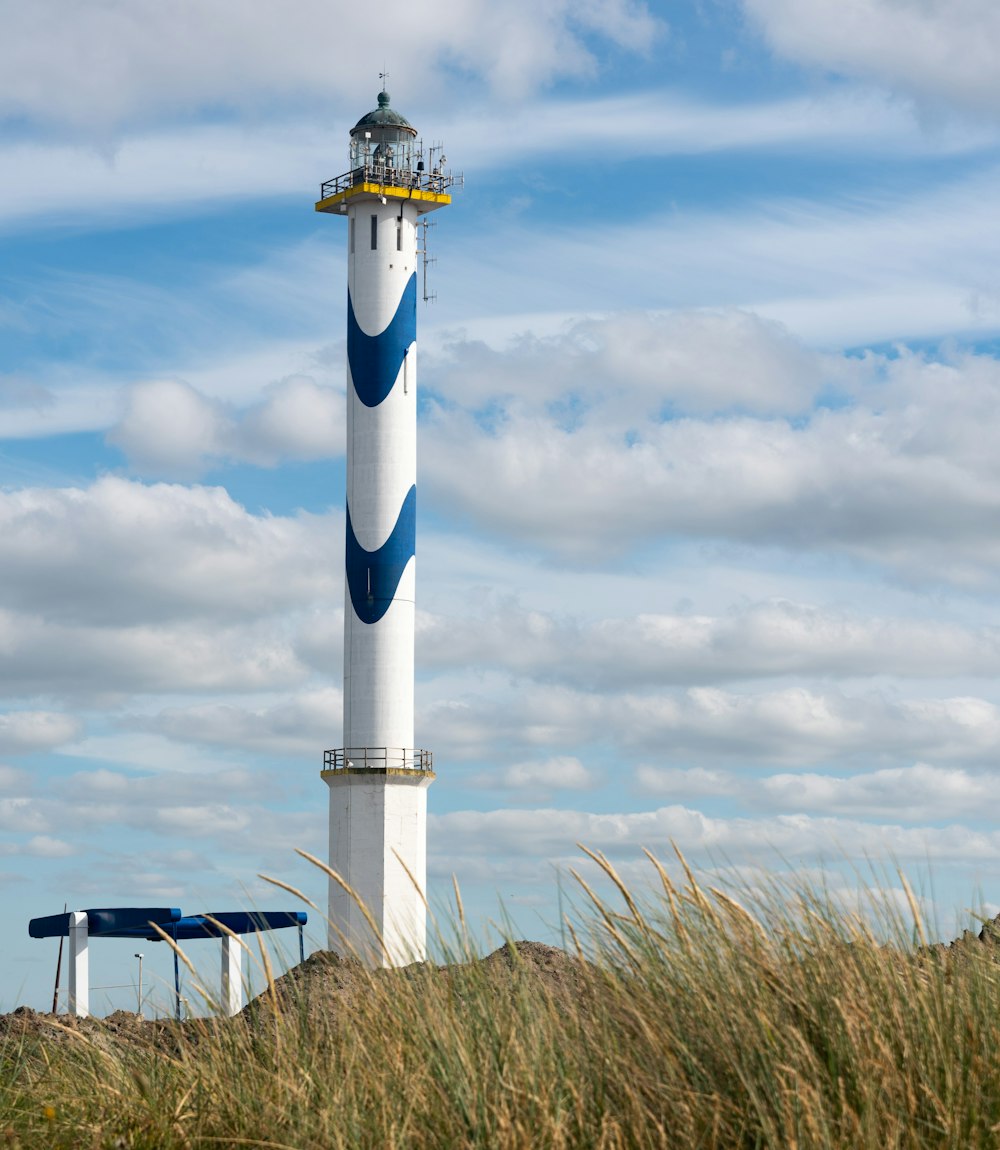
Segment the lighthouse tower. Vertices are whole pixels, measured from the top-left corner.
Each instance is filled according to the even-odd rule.
[[[347,357],[347,473],[343,747],[326,752],[322,776],[329,787],[330,866],[358,896],[331,879],[329,907],[331,950],[357,953],[374,965],[396,966],[426,957],[426,792],[434,778],[431,753],[414,747],[414,655],[417,379],[416,363],[417,237],[419,217],[450,203],[453,177],[442,170],[444,158],[436,146],[425,155],[414,128],[390,106],[390,94],[381,91],[376,109],[361,118],[350,133],[350,171],[323,184],[316,211],[345,216],[348,227]]]

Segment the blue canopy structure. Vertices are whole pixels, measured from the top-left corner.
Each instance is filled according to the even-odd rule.
[[[87,915],[87,932],[90,937],[121,937],[158,939],[162,937],[149,929],[153,922],[166,930],[183,918],[180,908],[99,908],[82,911]],[[32,919],[29,923],[29,936],[35,938],[69,936],[71,911]]]
[[[307,921],[307,913],[299,911],[254,911],[250,912],[209,912],[203,915],[187,916],[163,928],[174,939],[187,939],[222,936],[226,933],[219,924],[236,934],[246,934],[292,927],[303,927]]]
[[[233,976],[239,982],[239,948],[230,948],[231,934],[242,935],[294,927],[298,928],[300,961],[304,961],[304,927],[309,919],[303,911],[234,911],[185,916],[179,908],[145,907],[96,908],[35,918],[29,921],[29,936],[35,938],[70,937],[71,1007],[76,1013],[87,1014],[89,1007],[89,996],[85,987],[87,966],[86,959],[87,939],[96,937],[123,938],[160,942],[166,936],[175,942],[206,938],[221,938],[223,942],[223,1001],[233,1005]],[[174,965],[177,1018],[181,1016],[180,980],[178,958],[175,950]]]
[[[294,911],[209,912],[201,915],[184,916],[179,908],[102,908],[85,910],[89,937],[108,937],[142,939],[150,941],[162,941],[163,935],[151,928],[156,925],[176,941],[208,937],[221,937],[226,933],[219,924],[235,934],[246,934],[306,925],[308,918],[306,912]],[[70,932],[70,912],[32,919],[29,923],[29,935],[34,938],[68,936]]]

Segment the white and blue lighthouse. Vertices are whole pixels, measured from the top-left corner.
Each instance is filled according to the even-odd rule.
[[[414,746],[414,657],[417,385],[416,334],[418,231],[421,216],[450,203],[453,177],[442,170],[443,157],[436,146],[425,155],[414,128],[390,106],[389,93],[381,91],[377,108],[360,119],[350,133],[350,171],[323,184],[316,211],[345,216],[348,224],[346,594],[345,599],[343,747],[325,753],[323,777],[330,789],[330,864],[366,906],[381,938],[380,943],[357,903],[337,881],[330,882],[330,948],[341,952],[356,951],[376,965],[395,966],[426,957],[426,836],[427,790],[434,778],[432,754]]]

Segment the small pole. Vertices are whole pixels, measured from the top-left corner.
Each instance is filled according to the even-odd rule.
[[[137,991],[138,1003],[138,1014],[142,1017],[142,1005],[143,1001],[142,982],[142,973],[143,953],[135,953],[134,955],[138,960],[138,987]]]
[[[305,958],[304,953],[304,932],[302,924],[298,924],[299,949],[300,953],[300,963],[304,961]]]
[[[58,996],[60,980],[64,941],[65,936],[60,935],[59,943],[52,1008],[52,1013],[56,1015],[57,1011]],[[64,913],[66,913],[68,908],[68,904],[64,903]]]
[[[174,974],[175,984],[176,1016],[177,1021],[181,1021],[181,1002],[178,954],[176,946],[176,931],[172,931],[175,945],[173,949]]]

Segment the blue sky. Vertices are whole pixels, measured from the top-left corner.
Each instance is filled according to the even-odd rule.
[[[162,903],[197,911],[288,903],[257,877],[272,874],[322,899],[322,883],[292,850],[326,851],[322,750],[340,745],[345,287],[343,226],[311,209],[320,183],[347,167],[347,131],[373,104],[385,66],[394,104],[466,174],[466,186],[431,231],[433,303],[420,308],[417,742],[436,753],[429,845],[432,902],[445,907],[455,874],[475,924],[497,915],[498,894],[526,936],[557,937],[557,874],[581,865],[576,842],[605,851],[633,883],[645,882],[644,846],[665,857],[673,839],[697,865],[753,883],[758,868],[820,874],[847,900],[871,858],[908,869],[945,932],[968,907],[1000,910],[997,746],[1000,741],[1000,465],[992,437],[1000,400],[1000,11],[988,0],[711,0],[688,4],[498,0],[381,7],[379,20],[315,0],[0,3],[0,161],[0,909],[0,1008],[49,1004],[56,950],[26,937],[27,918],[72,906]],[[133,944],[95,946],[93,984],[133,981]],[[169,956],[145,947],[153,980],[169,977]],[[128,989],[95,993],[98,1008],[130,1004]]]

